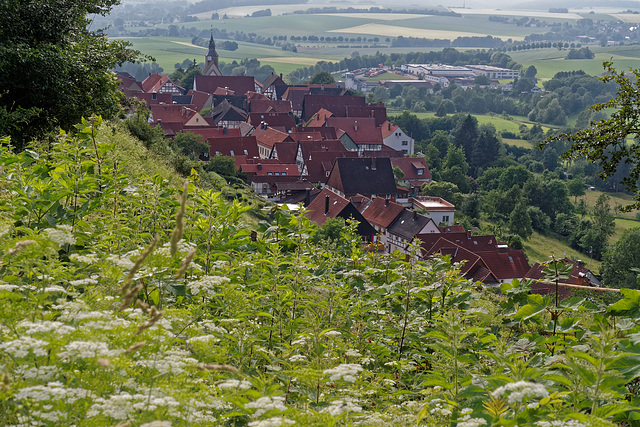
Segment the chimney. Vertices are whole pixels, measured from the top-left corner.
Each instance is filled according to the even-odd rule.
[[[391,124],[389,121],[388,125],[388,129],[390,132],[391,128]]]
[[[329,195],[326,195],[325,198],[325,215],[328,215],[329,211],[330,199]]]
[[[385,205],[385,207],[389,205],[389,198],[385,197],[384,207]]]
[[[355,131],[358,131],[358,121],[356,121],[358,120],[354,121],[354,127]]]
[[[371,162],[371,170],[376,170],[376,157],[372,157]]]
[[[283,74],[281,72],[280,74],[280,78],[282,79],[283,78]]]
[[[417,211],[414,210],[413,213],[413,218],[411,218],[415,221],[417,218]]]

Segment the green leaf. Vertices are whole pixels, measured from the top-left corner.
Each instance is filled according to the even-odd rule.
[[[620,290],[623,297],[622,299],[611,305],[607,309],[608,313],[613,316],[622,316],[636,318],[640,317],[640,291],[633,289],[624,288]]]

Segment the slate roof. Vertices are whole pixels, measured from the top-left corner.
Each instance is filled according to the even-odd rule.
[[[254,78],[250,76],[212,76],[196,75],[194,81],[194,89],[212,94],[218,88],[227,88],[239,95],[244,95],[248,92],[255,91],[255,87]]]
[[[262,83],[262,87],[265,89],[273,85],[285,85],[285,83],[282,78],[282,74],[278,75],[278,74],[273,73],[265,79]]]
[[[398,193],[395,183],[394,177],[389,159],[382,158],[378,159],[366,158],[338,158],[335,163],[326,184],[349,196],[354,195],[359,193],[366,196],[375,195],[394,195]]]
[[[373,199],[371,203],[361,206],[364,210],[362,211],[363,215],[370,223],[385,229],[389,227],[389,226],[405,209],[402,205],[379,197]]]
[[[389,233],[399,236],[407,240],[412,240],[414,236],[420,232],[432,219],[420,214],[415,211],[411,211],[406,209],[400,213],[387,229]]]
[[[225,101],[225,100],[236,107],[248,112],[248,106],[247,97],[244,95],[212,95],[213,103],[213,107],[217,106]]]
[[[222,121],[246,121],[247,117],[247,113],[243,110],[235,106],[230,104],[226,99],[215,107],[214,107],[210,114],[213,119],[215,125]]]

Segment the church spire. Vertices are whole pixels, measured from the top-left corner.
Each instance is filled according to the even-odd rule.
[[[215,42],[213,38],[213,35],[211,33],[211,37],[209,43],[209,49],[206,56],[206,60],[205,67],[209,65],[212,61],[213,62],[217,68],[218,64],[218,61],[219,57],[216,51],[215,46]]]

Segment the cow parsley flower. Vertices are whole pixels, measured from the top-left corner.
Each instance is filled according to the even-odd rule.
[[[172,427],[172,425],[171,421],[162,421],[158,420],[148,423],[143,424],[139,427]]]
[[[307,359],[307,357],[303,355],[301,355],[297,354],[299,355],[294,355],[289,358],[289,361],[292,362],[298,362],[303,361]]]
[[[329,375],[331,380],[336,381],[342,379],[345,381],[353,383],[356,379],[356,377],[363,369],[360,364],[342,364],[334,368],[325,370],[324,369],[323,373]]]
[[[517,382],[509,383],[494,390],[491,394],[495,397],[498,397],[509,393],[507,400],[508,404],[518,403],[522,403],[525,397],[534,398],[545,398],[549,396],[549,393],[543,385],[541,384],[524,381],[519,381]]]
[[[273,417],[266,420],[261,420],[249,422],[248,425],[250,427],[282,427],[282,426],[295,424],[295,422],[286,418],[282,417]]]
[[[107,344],[102,342],[86,341],[73,341],[64,346],[64,351],[59,353],[59,358],[68,359],[78,358],[85,359],[103,356],[114,356],[120,354],[122,351],[109,350]]]
[[[47,234],[50,240],[57,244],[61,247],[65,245],[74,245],[76,241],[75,237],[73,236],[72,229],[71,225],[57,225],[56,228],[48,228],[44,230]]]
[[[329,406],[324,408],[320,412],[329,414],[335,417],[341,414],[348,412],[362,412],[362,407],[349,400],[336,400],[332,402]]]
[[[227,283],[231,280],[229,278],[220,276],[204,276],[196,281],[186,283],[187,288],[191,291],[192,295],[197,295],[201,293],[205,293],[211,296],[215,295],[217,288],[225,283]]]
[[[31,335],[38,333],[46,333],[51,332],[56,334],[63,335],[72,332],[76,330],[76,328],[57,321],[48,321],[44,320],[33,322],[23,320],[16,326],[20,329],[24,329],[25,334]]]
[[[267,396],[257,399],[256,401],[245,404],[245,409],[253,409],[257,410],[252,415],[253,418],[258,418],[267,412],[273,410],[285,411],[287,409],[284,403],[285,401],[284,397],[278,396],[271,397]]]
[[[222,389],[233,389],[246,390],[251,388],[251,383],[247,381],[234,379],[229,379],[217,385],[217,386]]]
[[[50,344],[46,341],[35,339],[28,336],[24,336],[17,339],[0,344],[0,349],[18,358],[23,358],[31,354],[38,356],[47,356],[47,351],[45,348]]]

